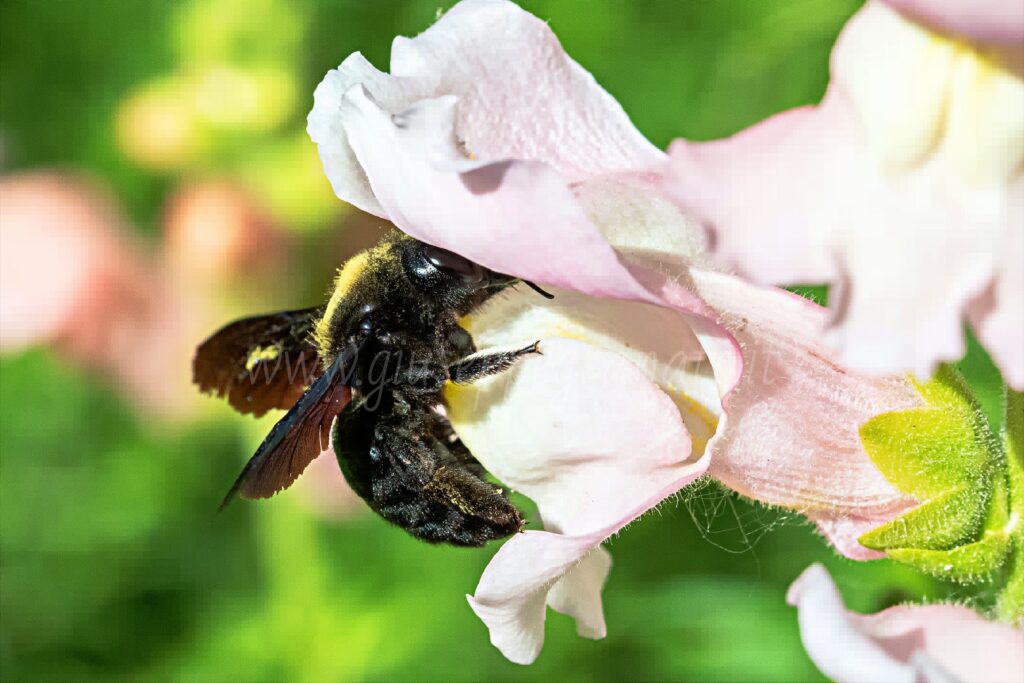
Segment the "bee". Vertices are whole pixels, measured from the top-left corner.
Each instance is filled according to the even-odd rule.
[[[290,486],[312,460],[325,450],[331,439],[344,475],[354,491],[378,514],[422,541],[474,547],[519,532],[525,521],[504,490],[486,481],[485,470],[456,435],[441,409],[445,382],[469,383],[510,369],[521,357],[539,352],[539,341],[520,349],[478,353],[471,336],[458,321],[519,280],[485,268],[457,254],[394,232],[373,248],[351,258],[339,271],[327,306],[249,317],[226,325],[199,346],[193,362],[193,380],[202,391],[222,396],[238,411],[259,416],[273,409],[287,409],[240,473],[220,507],[236,498],[266,498]],[[524,283],[549,299],[551,295],[525,280]]]

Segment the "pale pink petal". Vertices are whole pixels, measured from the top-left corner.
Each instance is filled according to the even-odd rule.
[[[793,584],[787,594],[787,602],[797,607],[801,634],[807,652],[821,672],[840,683],[849,681],[938,682],[954,681],[995,683],[1024,680],[1024,633],[1007,625],[986,621],[969,608],[953,605],[939,605],[894,607],[873,615],[860,615],[847,612],[840,595],[824,567],[811,565]]]
[[[666,186],[678,198],[685,209],[704,220],[711,230],[716,261],[765,283],[812,283],[832,279],[836,266],[814,228],[823,217],[803,206],[804,196],[818,197],[827,185],[825,178],[834,164],[842,167],[849,157],[844,136],[833,136],[829,128],[821,124],[815,108],[801,108],[782,113],[724,140],[701,143],[676,140],[669,151],[677,181]],[[848,112],[844,107],[837,111],[836,117]]]
[[[859,427],[876,414],[921,405],[921,398],[905,379],[878,379],[843,369],[830,359],[830,353],[821,340],[827,316],[825,309],[782,290],[752,285],[728,275],[691,268],[694,287],[705,301],[734,318],[730,328],[744,348],[744,375],[734,392],[725,398],[725,423],[709,446],[712,457],[711,473],[729,487],[756,499],[799,510],[820,523],[837,548],[849,556],[868,552],[853,541],[865,528],[850,517],[887,521],[917,502],[898,492],[875,467],[859,439]]]
[[[513,371],[469,387],[450,387],[446,392],[449,416],[466,444],[486,468],[507,485],[536,501],[547,532],[528,532],[507,542],[486,570],[471,603],[490,628],[492,641],[511,660],[524,663],[535,659],[542,642],[545,603],[576,616],[580,632],[596,636],[604,634],[598,594],[609,564],[603,555],[591,555],[604,539],[704,472],[708,459],[691,460],[690,440],[675,402],[652,384],[639,368],[617,355],[570,339],[541,339],[542,356],[525,358]],[[552,593],[552,588],[573,568],[573,573]]]
[[[337,196],[373,213],[381,213],[342,126],[342,98],[352,85],[361,84],[388,112],[401,113],[419,100],[454,95],[460,103],[453,131],[462,150],[484,159],[544,160],[570,182],[597,174],[637,168],[659,162],[663,155],[634,128],[619,104],[589,74],[566,54],[548,24],[506,0],[465,0],[444,14],[434,25],[414,39],[396,38],[392,46],[391,75],[379,72],[358,53],[348,57],[337,70],[330,72],[315,92],[315,104],[309,118],[309,132],[318,146]]]
[[[637,506],[671,484],[692,477],[704,468],[683,464],[690,456],[690,439],[674,402],[651,382],[641,369],[619,356],[573,339],[541,339],[542,355],[526,358],[512,371],[467,387],[457,386],[446,389],[450,417],[469,448],[492,473],[509,486],[536,501],[547,529],[570,535],[582,535],[614,525]]]
[[[897,180],[865,173],[859,151],[864,144],[851,124],[855,116],[842,93],[833,92],[819,108],[790,111],[724,141],[709,143],[674,142],[670,151],[678,173],[678,191],[685,207],[715,226],[714,243],[723,263],[765,283],[795,284],[832,281],[835,323],[841,325],[835,338],[844,364],[878,374],[906,369],[928,377],[935,362],[960,358],[965,350],[961,328],[962,306],[981,292],[992,275],[992,244],[971,231],[944,231],[934,234],[936,228],[967,218],[927,176]]]
[[[967,311],[968,317],[976,333],[999,367],[1007,384],[1018,389],[1024,388],[1024,355],[1021,351],[1024,346],[1024,257],[1024,229],[1012,231],[1002,249],[997,278],[980,296],[969,304]],[[1024,203],[1024,181],[1015,193],[1018,203]],[[1024,217],[1024,210],[1018,209],[1017,214]]]
[[[706,143],[674,142],[670,151],[677,178],[667,185],[684,207],[703,220],[712,231],[716,254],[728,265],[762,282],[790,284],[828,281],[833,284],[834,340],[844,365],[879,374],[907,369],[926,377],[937,363],[963,355],[962,321],[966,313],[991,346],[1002,368],[1015,387],[1024,382],[1024,323],[1014,288],[1020,289],[1002,262],[1024,261],[1024,248],[1017,237],[1023,226],[1021,162],[1024,139],[1024,85],[1014,71],[907,23],[880,3],[869,3],[846,27],[832,55],[833,80],[821,106],[790,110],[725,140]],[[992,290],[991,307],[971,304]]]
[[[595,289],[610,296],[637,297],[643,294],[598,231],[577,204],[567,185],[553,169],[539,162],[523,161],[474,162],[463,157],[452,134],[457,101],[452,97],[420,101],[413,108],[399,112],[384,111],[359,84],[347,92],[341,106],[342,121],[352,147],[387,217],[409,234],[438,245],[458,243],[459,252],[497,271],[508,272],[515,268],[522,277],[571,289]],[[496,244],[516,245],[511,253],[495,248]],[[522,256],[528,253],[533,255],[528,264]],[[586,270],[580,267],[581,259],[588,261]],[[501,223],[488,224],[500,215]]]
[[[520,347],[537,339],[547,340],[560,337],[583,341],[592,346],[612,352],[636,365],[655,384],[665,389],[683,391],[714,413],[718,413],[719,397],[714,380],[709,375],[705,353],[685,317],[667,307],[621,300],[598,298],[566,290],[551,288],[554,299],[547,301],[523,286],[516,291],[504,293],[461,322],[473,336],[479,348]]]
[[[857,512],[849,511],[807,510],[803,513],[816,524],[822,534],[841,555],[854,560],[862,561],[886,558],[885,552],[872,550],[861,545],[858,540],[861,535],[891,521],[896,517],[909,510],[915,503],[910,500],[904,502],[895,497],[893,503],[872,515],[865,516]]]
[[[601,546],[586,555],[554,584],[548,595],[548,602],[555,611],[571,617],[576,621],[577,634],[588,639],[603,639],[607,634],[600,595],[612,565],[611,554]]]
[[[713,434],[711,471],[727,485],[755,499],[799,510],[812,519],[841,554],[860,560],[883,556],[859,545],[856,538],[917,504],[894,489],[876,469],[859,442],[858,426],[875,414],[920,405],[920,398],[905,380],[880,380],[843,371],[830,361],[821,339],[827,311],[783,291],[750,285],[728,276],[691,269],[692,285],[710,302],[717,302],[735,319],[725,322],[744,346],[747,366],[738,389],[725,398],[726,421],[715,425],[722,410],[714,382],[708,381],[686,319],[667,308],[632,302],[602,300],[556,289],[554,301],[544,301],[528,290],[501,297],[466,322],[481,347],[521,346],[536,338],[547,340],[559,337],[580,339],[630,360],[676,401],[697,449]],[[667,305],[680,287],[671,280],[662,285],[661,294]],[[810,418],[808,405],[819,419]]]
[[[937,29],[962,34],[980,41],[1011,44],[1024,42],[1024,3],[1004,0],[883,0],[889,5],[904,13],[909,17],[930,25]]]

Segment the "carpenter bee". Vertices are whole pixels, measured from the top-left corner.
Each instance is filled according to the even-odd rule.
[[[249,317],[226,325],[199,346],[193,364],[193,379],[200,389],[226,398],[236,410],[258,416],[272,409],[288,409],[240,473],[221,506],[236,498],[267,498],[291,485],[311,461],[327,448],[331,436],[342,471],[354,491],[385,519],[424,541],[474,547],[521,530],[523,518],[503,490],[485,481],[485,471],[455,434],[439,408],[445,382],[467,383],[510,369],[520,357],[539,352],[539,342],[517,350],[477,353],[472,337],[457,321],[518,280],[487,269],[451,252],[416,240],[396,231],[374,248],[354,256],[339,271],[327,306]],[[528,281],[527,285],[550,299],[548,294]]]

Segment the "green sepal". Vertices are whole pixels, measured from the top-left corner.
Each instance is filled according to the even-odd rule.
[[[1007,391],[1006,419],[1003,436],[1003,443],[1007,466],[1007,480],[1009,484],[1009,516],[1006,529],[1012,540],[1013,549],[1010,557],[1008,577],[996,603],[996,615],[1002,620],[1019,624],[1024,622],[1024,392]]]
[[[882,414],[861,425],[860,434],[865,450],[882,473],[897,489],[923,502],[904,515],[861,536],[859,542],[866,547],[889,552],[898,549],[911,549],[919,551],[947,551],[979,541],[984,523],[989,516],[993,481],[1001,475],[1003,456],[983,414],[966,384],[952,367],[944,366],[930,382],[916,385],[927,406]],[[931,565],[930,555],[912,552],[911,557]],[[966,572],[973,573],[976,568],[965,568]]]
[[[978,493],[974,488],[959,488],[942,494],[916,507],[903,515],[864,534],[858,539],[861,544],[870,549],[889,552],[899,548],[911,548],[938,551],[951,549],[970,541],[977,535],[985,510],[976,500]]]
[[[912,547],[890,549],[887,554],[893,559],[913,566],[919,570],[939,578],[965,583],[975,583],[991,577],[1003,564],[1011,548],[1011,539],[1006,529],[1009,520],[1007,484],[997,478],[989,510],[980,539],[946,550],[931,550]]]

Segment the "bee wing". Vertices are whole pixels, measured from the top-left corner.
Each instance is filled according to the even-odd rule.
[[[328,372],[320,376],[274,427],[241,472],[220,506],[222,510],[238,495],[246,499],[267,498],[290,486],[313,460],[330,445],[330,429],[335,418],[351,400],[351,390],[347,384],[347,372],[358,351],[356,347],[348,347]]]
[[[215,333],[199,346],[193,361],[193,381],[204,392],[227,398],[231,406],[241,413],[251,413],[258,417],[272,409],[288,409],[296,402],[306,389],[322,372],[317,349],[311,340],[313,327],[321,312],[317,307],[250,317],[232,322]]]

